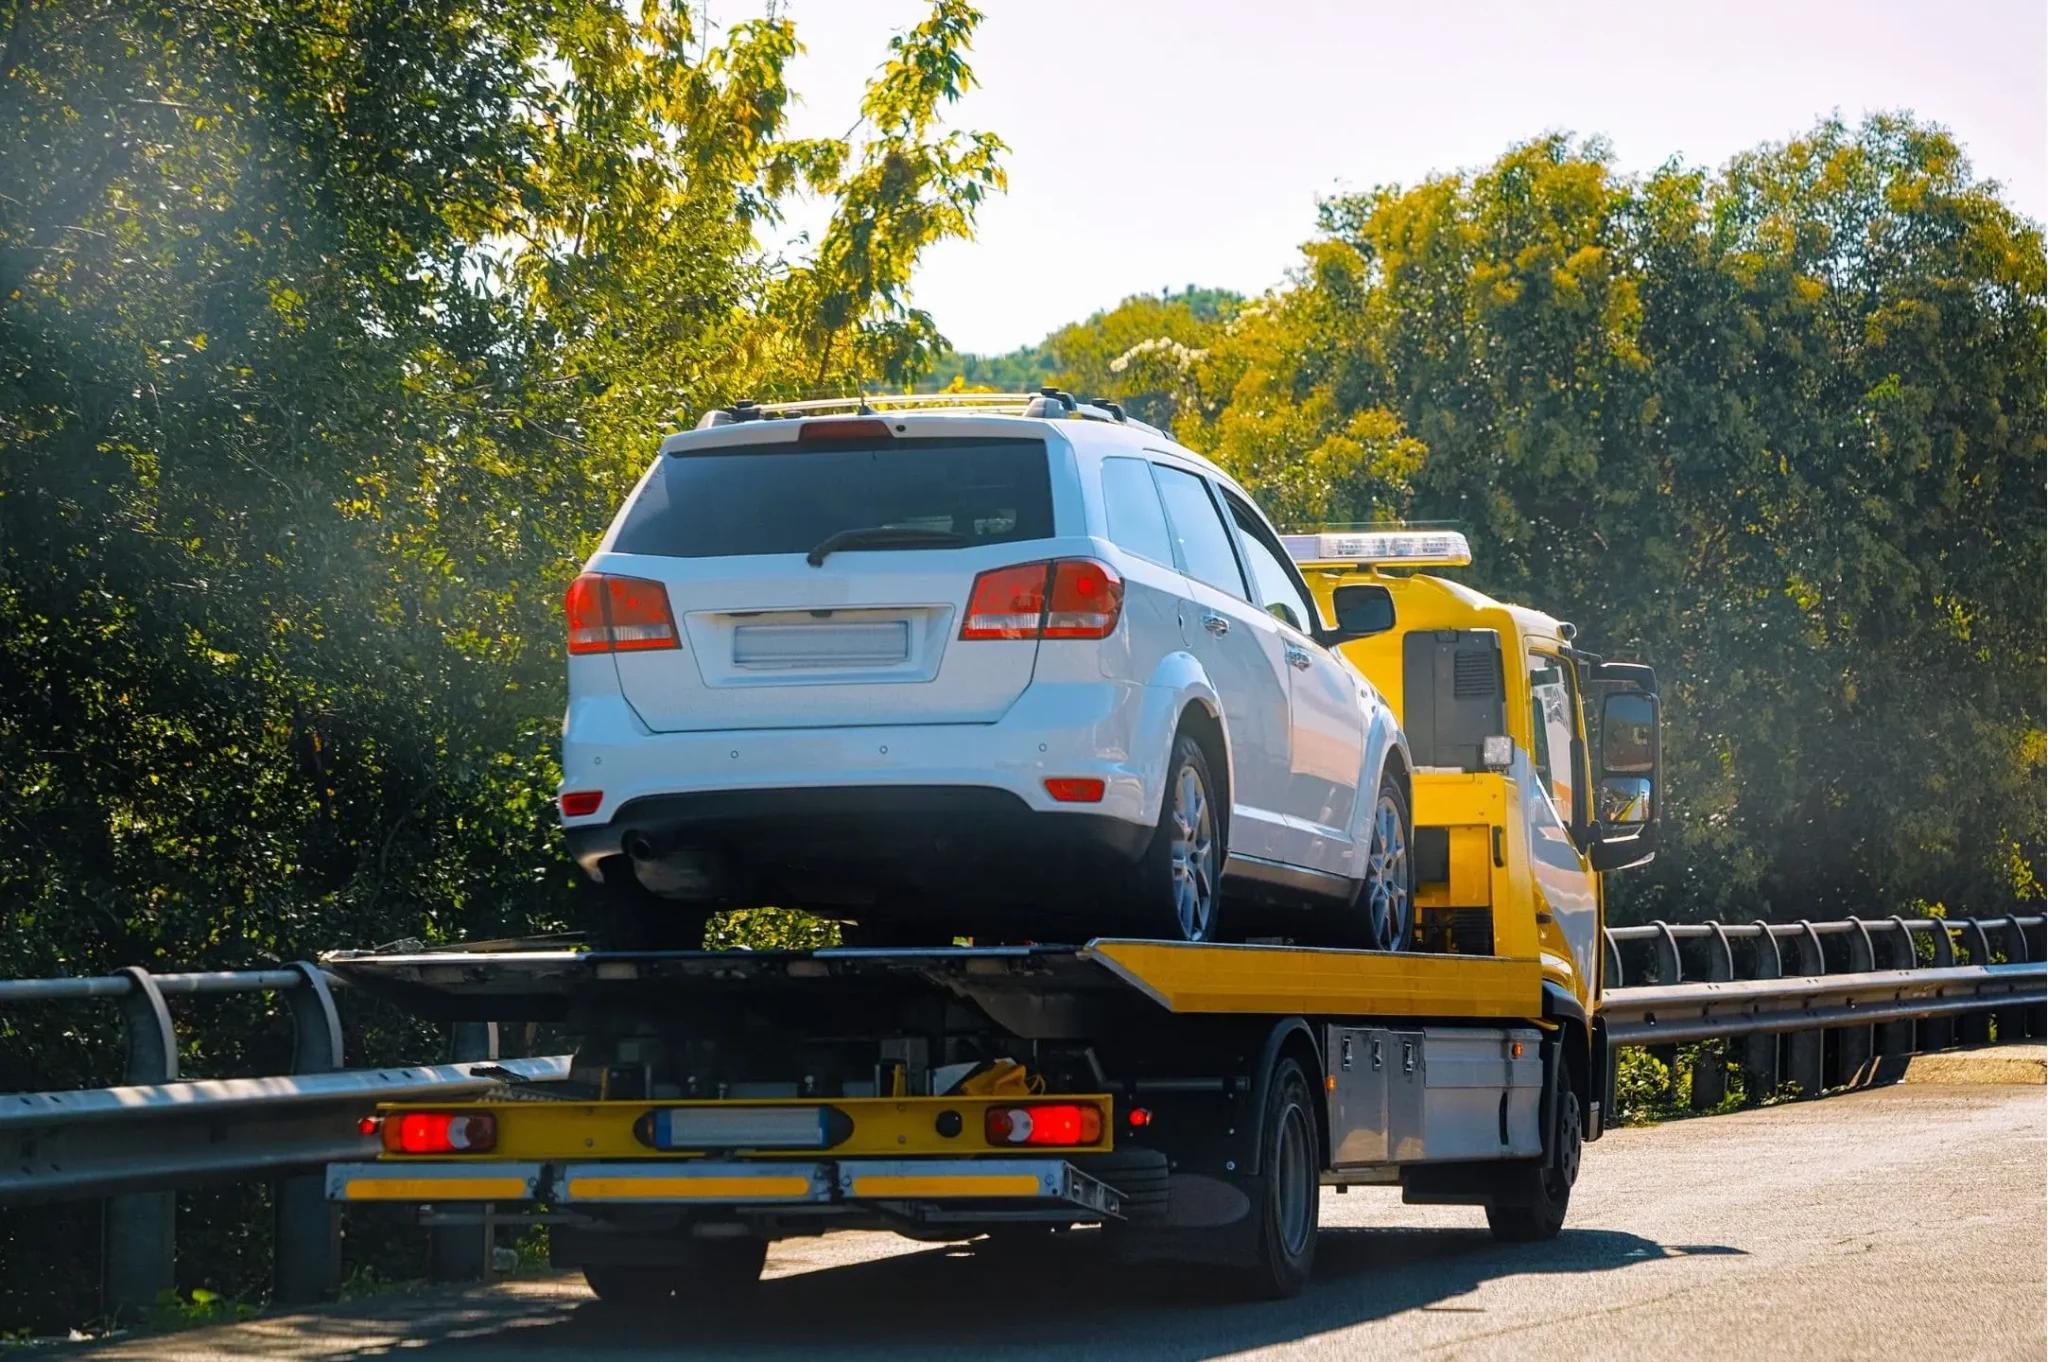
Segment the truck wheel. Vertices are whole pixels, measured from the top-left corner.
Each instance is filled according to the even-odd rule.
[[[674,1290],[674,1274],[670,1268],[625,1264],[593,1264],[583,1269],[587,1285],[598,1298],[608,1304],[645,1307],[664,1303],[672,1297]]]
[[[1414,866],[1411,854],[1412,824],[1406,800],[1397,781],[1390,772],[1383,776],[1369,822],[1365,877],[1361,880],[1343,935],[1343,944],[1380,951],[1400,951],[1409,944],[1414,928]]]
[[[1582,1143],[1580,1105],[1576,1093],[1566,1084],[1558,1095],[1554,1167],[1542,1158],[1508,1169],[1504,1191],[1486,1204],[1487,1221],[1495,1238],[1505,1242],[1534,1242],[1554,1239],[1562,1229],[1579,1166]]]
[[[674,1295],[681,1304],[711,1310],[734,1303],[758,1284],[768,1251],[767,1240],[749,1237],[690,1241],[692,1250],[687,1266],[673,1270]]]
[[[688,1240],[683,1263],[626,1263],[587,1264],[583,1269],[587,1284],[601,1301],[624,1306],[650,1307],[673,1302],[698,1308],[715,1308],[726,1305],[758,1281],[768,1248],[764,1239]]]
[[[1156,832],[1135,871],[1126,910],[1127,930],[1146,938],[1196,942],[1218,941],[1220,874],[1225,855],[1224,813],[1217,803],[1218,788],[1200,744],[1183,733],[1175,741]]]
[[[1256,1299],[1283,1299],[1300,1293],[1312,1271],[1318,1233],[1320,1185],[1317,1127],[1308,1083],[1298,1062],[1290,1058],[1278,1063],[1269,1087],[1265,1116],[1262,1172],[1246,1190],[1251,1193],[1252,1205],[1249,1228],[1255,1235],[1253,1261],[1243,1270],[1241,1281],[1246,1294]]]

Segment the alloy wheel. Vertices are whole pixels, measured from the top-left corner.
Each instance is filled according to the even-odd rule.
[[[1407,843],[1400,810],[1392,796],[1382,792],[1374,812],[1364,894],[1373,948],[1381,950],[1398,949],[1409,928],[1410,892]]]
[[[1192,765],[1182,765],[1172,791],[1172,840],[1170,846],[1171,879],[1175,910],[1183,938],[1190,941],[1207,940],[1212,929],[1216,888],[1214,821],[1208,793],[1200,775]]]

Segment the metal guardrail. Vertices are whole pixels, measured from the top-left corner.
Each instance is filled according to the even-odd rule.
[[[341,1027],[331,990],[342,981],[308,962],[260,971],[153,974],[136,967],[103,977],[0,981],[0,1006],[68,1000],[108,999],[121,1008],[126,1038],[125,1086],[72,1092],[0,1094],[0,1205],[106,1197],[105,1296],[110,1307],[147,1305],[174,1281],[175,1188],[208,1181],[264,1179],[274,1181],[276,1299],[298,1304],[331,1294],[339,1268],[338,1219],[320,1181],[325,1162],[363,1157],[369,1145],[353,1124],[382,1100],[474,1097],[507,1080],[549,1081],[567,1078],[567,1057],[499,1061],[495,1026],[463,1022],[454,1028],[451,1064],[345,1071]],[[1787,1078],[1808,1095],[1872,1074],[1878,1061],[1985,1037],[1994,1011],[2002,1038],[2043,1035],[2043,917],[1987,920],[1855,920],[1819,923],[1663,924],[1607,929],[1604,1016],[1612,1046],[1646,1046],[1673,1055],[1679,1043],[1740,1039],[1752,1093],[1776,1093]],[[294,1024],[293,1074],[269,1078],[181,1081],[169,997],[254,991],[275,992],[286,1004]],[[436,1228],[432,1255],[439,1277],[481,1276],[489,1247],[475,1227]],[[1721,1101],[1720,1065],[1695,1069],[1694,1105]],[[1847,972],[1829,974],[1826,943],[1838,938]],[[1624,965],[1644,945],[1649,951],[1632,985]],[[1705,980],[1686,981],[1688,953]],[[2004,961],[1994,963],[1993,932],[2002,940]],[[1787,973],[1786,942],[1798,967]]]
[[[0,1096],[0,1147],[10,1151],[0,1170],[0,1203],[30,1203],[80,1199],[309,1170],[333,1161],[375,1157],[382,1150],[376,1138],[359,1134],[356,1123],[379,1103],[415,1099],[460,1101],[497,1092],[505,1082],[558,1082],[569,1077],[568,1056],[352,1070],[301,1076],[196,1081],[158,1085]]]
[[[475,1070],[542,1080],[567,1076],[567,1058],[498,1061],[496,1027],[462,1023],[451,1034],[450,1064],[345,1071],[342,1027],[332,990],[343,981],[307,961],[274,969],[154,974],[135,966],[107,976],[0,980],[0,1006],[83,1000],[112,1000],[122,1013],[126,1052],[122,1086],[84,1091],[0,1094],[0,1205],[105,1197],[103,1295],[109,1308],[146,1307],[175,1282],[176,1188],[213,1181],[269,1179],[273,1184],[275,1297],[282,1302],[307,1303],[332,1294],[339,1275],[339,1221],[324,1192],[323,1167],[332,1158],[360,1157],[365,1146],[354,1125],[380,1101],[423,1096],[468,1097],[492,1090],[498,1081]],[[167,999],[251,992],[275,993],[285,1003],[295,1030],[290,1076],[181,1082],[177,1038]],[[438,1277],[479,1276],[488,1251],[480,1233],[437,1229],[429,1253]]]
[[[1825,922],[1652,924],[1606,929],[1605,989],[1600,1006],[1612,1047],[1647,1046],[1668,1064],[1677,1061],[1676,1046],[1698,1042],[1739,1042],[1739,1061],[1748,1093],[1774,1096],[1789,1085],[1809,1097],[1831,1088],[1885,1079],[1913,1053],[1991,1040],[2018,1040],[2043,1038],[2048,916],[2009,916],[1989,919],[1849,919]],[[1692,1103],[1697,1109],[1718,1105],[1727,1095],[1723,1049],[1711,1045],[1692,1066]],[[1626,965],[1638,960],[1634,984]],[[1688,981],[1688,958],[1698,978]]]

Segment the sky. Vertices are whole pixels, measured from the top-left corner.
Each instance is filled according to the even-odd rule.
[[[1712,167],[1745,148],[1788,139],[1835,111],[1851,121],[1874,109],[1906,109],[1952,130],[1982,177],[2001,182],[2008,202],[2037,222],[2048,219],[2048,5],[2041,0],[1718,0],[1715,4],[1620,0],[1559,4],[1458,0],[1393,5],[1354,0],[978,0],[986,15],[970,58],[981,86],[952,108],[953,126],[997,132],[1008,145],[1009,191],[984,205],[976,239],[932,248],[918,272],[913,296],[961,351],[1008,351],[1132,294],[1196,284],[1256,293],[1281,283],[1313,230],[1317,197],[1486,165],[1511,144],[1553,130],[1607,138],[1623,171],[1648,171],[1672,158]],[[890,34],[918,22],[923,0],[780,0],[807,50],[791,66],[794,135],[844,135]],[[709,0],[716,22],[760,13],[761,0]],[[800,204],[787,227],[815,231],[823,222]]]

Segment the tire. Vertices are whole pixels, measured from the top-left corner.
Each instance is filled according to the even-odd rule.
[[[1190,735],[1178,734],[1168,765],[1168,779],[1162,794],[1159,821],[1149,845],[1134,871],[1122,915],[1123,929],[1139,937],[1192,942],[1219,941],[1220,879],[1226,852],[1225,812],[1218,797],[1220,791],[1202,747]]]
[[[1290,1058],[1279,1061],[1269,1087],[1264,1121],[1261,1172],[1246,1188],[1253,1204],[1246,1230],[1255,1236],[1250,1263],[1239,1270],[1238,1281],[1246,1297],[1267,1300],[1284,1299],[1300,1293],[1310,1277],[1316,1250],[1320,1194],[1320,1167],[1316,1119],[1311,1103],[1310,1086],[1298,1062]]]
[[[582,1269],[587,1283],[600,1300],[610,1304],[646,1308],[674,1303],[706,1310],[729,1305],[758,1282],[768,1247],[763,1239],[688,1240],[685,1262],[649,1264],[627,1263],[588,1264]]]
[[[611,1305],[645,1307],[666,1304],[674,1295],[674,1272],[669,1268],[619,1264],[593,1265],[583,1268],[586,1283],[599,1300]]]
[[[701,950],[711,912],[701,907],[662,899],[645,889],[634,874],[630,860],[622,856],[605,859],[601,866],[602,882],[584,881],[584,928],[594,948],[611,951]]]
[[[1341,934],[1341,944],[1379,951],[1402,951],[1411,943],[1414,930],[1414,900],[1413,825],[1406,798],[1391,772],[1383,775],[1368,822],[1367,865]]]
[[[1540,1242],[1556,1238],[1563,1225],[1579,1166],[1582,1144],[1580,1105],[1577,1094],[1565,1083],[1558,1095],[1556,1129],[1551,1133],[1556,1159],[1539,1159],[1516,1165],[1509,1171],[1501,1193],[1486,1204],[1488,1225],[1495,1239],[1505,1242]]]
[[[758,1285],[768,1250],[766,1239],[748,1238],[692,1240],[692,1262],[686,1267],[675,1269],[675,1297],[682,1304],[701,1309],[713,1309],[730,1305],[743,1298]]]

